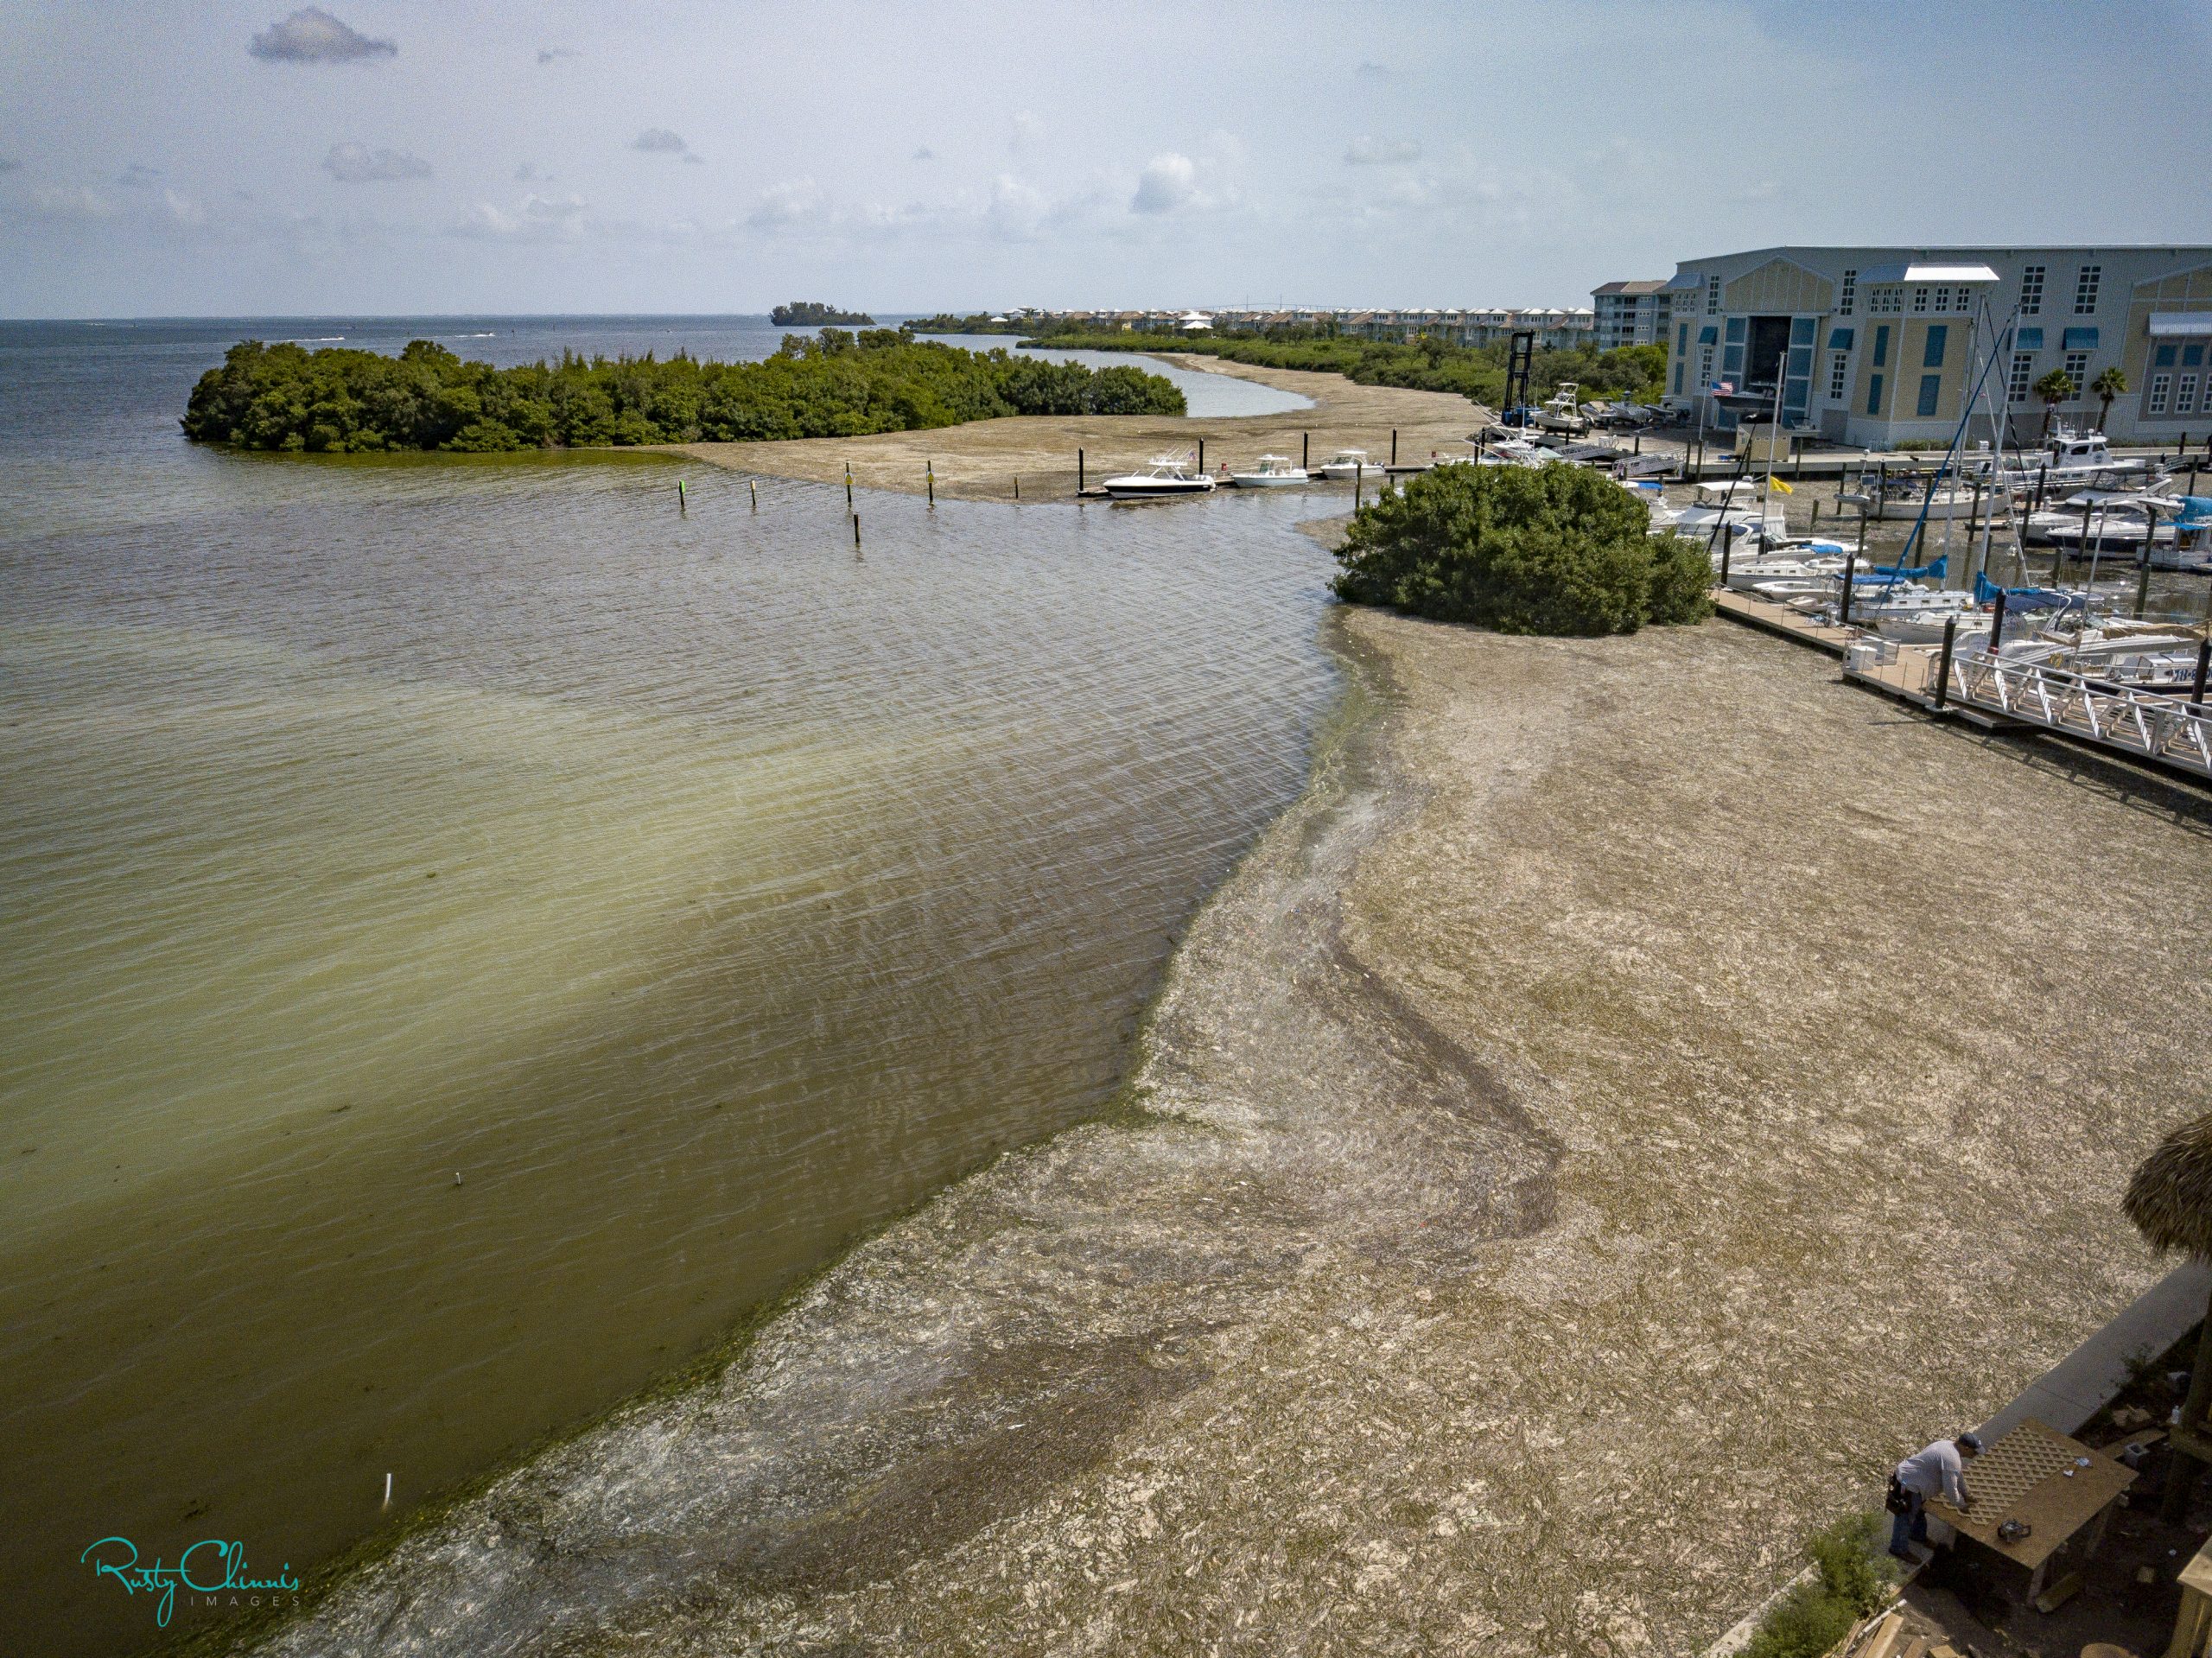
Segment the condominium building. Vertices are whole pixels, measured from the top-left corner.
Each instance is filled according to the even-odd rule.
[[[1595,343],[1602,349],[1667,342],[1670,305],[1667,279],[1609,282],[1592,290]]]
[[[2000,410],[2013,440],[2034,441],[2045,410],[2031,388],[2052,369],[2063,370],[2076,390],[2059,414],[2077,422],[2097,420],[2102,400],[2088,390],[2106,368],[2120,368],[2129,389],[2111,404],[2107,435],[2118,441],[2169,441],[2190,429],[2212,434],[2212,247],[1789,247],[1764,249],[1682,262],[1664,290],[1670,302],[1669,392],[1707,422],[1726,429],[1745,409],[1778,402],[1784,424],[1854,445],[1884,448],[1905,441],[1948,439],[1967,404]]]

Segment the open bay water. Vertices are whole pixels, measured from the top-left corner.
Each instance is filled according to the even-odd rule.
[[[0,325],[0,1420],[10,1461],[0,1495],[0,1620],[10,1650],[126,1652],[156,1636],[152,1608],[79,1560],[111,1534],[169,1560],[201,1537],[242,1540],[255,1568],[303,1567],[679,1365],[877,1225],[999,1153],[1095,1114],[1112,1100],[1177,929],[1300,784],[1339,677],[1318,635],[1329,561],[1293,526],[1313,505],[1268,495],[1148,507],[1000,506],[863,495],[858,556],[837,489],[763,479],[756,516],[743,478],[645,455],[302,460],[197,450],[175,429],[191,381],[236,338],[434,338],[503,363],[571,348],[759,354],[784,331],[740,318]]]

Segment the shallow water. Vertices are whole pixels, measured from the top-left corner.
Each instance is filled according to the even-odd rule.
[[[741,476],[696,474],[679,516],[670,463],[651,457],[307,461],[209,454],[173,435],[189,380],[252,324],[0,327],[0,1419],[11,1448],[0,1600],[18,1650],[109,1651],[154,1636],[151,1611],[78,1563],[86,1543],[121,1533],[149,1556],[209,1536],[244,1539],[257,1566],[305,1565],[378,1525],[387,1471],[398,1509],[638,1387],[948,1178],[1096,1110],[1112,1096],[1174,930],[1299,784],[1338,676],[1316,636],[1328,562],[1291,525],[1313,506],[1267,498],[1152,511],[868,500],[865,555],[852,549],[840,491],[768,480],[754,514]]]
[[[1168,379],[1185,392],[1188,416],[1214,418],[1278,414],[1313,406],[1311,398],[1270,385],[1224,374],[1190,369],[1153,356],[1113,352],[1018,346],[1013,335],[946,334],[922,336],[976,351],[1004,349],[1054,362],[1077,363],[1094,369],[1135,365]]]

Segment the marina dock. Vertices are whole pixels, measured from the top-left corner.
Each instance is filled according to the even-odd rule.
[[[1936,646],[1896,643],[1853,627],[1820,623],[1784,605],[1723,588],[1713,595],[1719,615],[1841,658],[1843,678],[1911,705],[1937,718],[1960,719],[1985,729],[2037,731],[2206,783],[2212,783],[2212,713],[2203,702],[2099,681],[2045,665],[1961,652],[1953,655],[1944,673],[1943,652]]]

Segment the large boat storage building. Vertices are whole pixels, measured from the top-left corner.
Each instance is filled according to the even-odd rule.
[[[2078,390],[2060,416],[2096,419],[2102,402],[2088,389],[2107,367],[2122,369],[2129,389],[2111,404],[2107,435],[2118,441],[2171,441],[2185,433],[2212,434],[2212,247],[1780,247],[1683,261],[1665,287],[1669,306],[1669,392],[1709,424],[1727,429],[1755,397],[1770,401],[1778,387],[1784,424],[1869,448],[1950,437],[1982,366],[1995,353],[1990,377],[2015,439],[2034,441],[2045,410],[2031,388],[2052,369],[2063,369]]]

